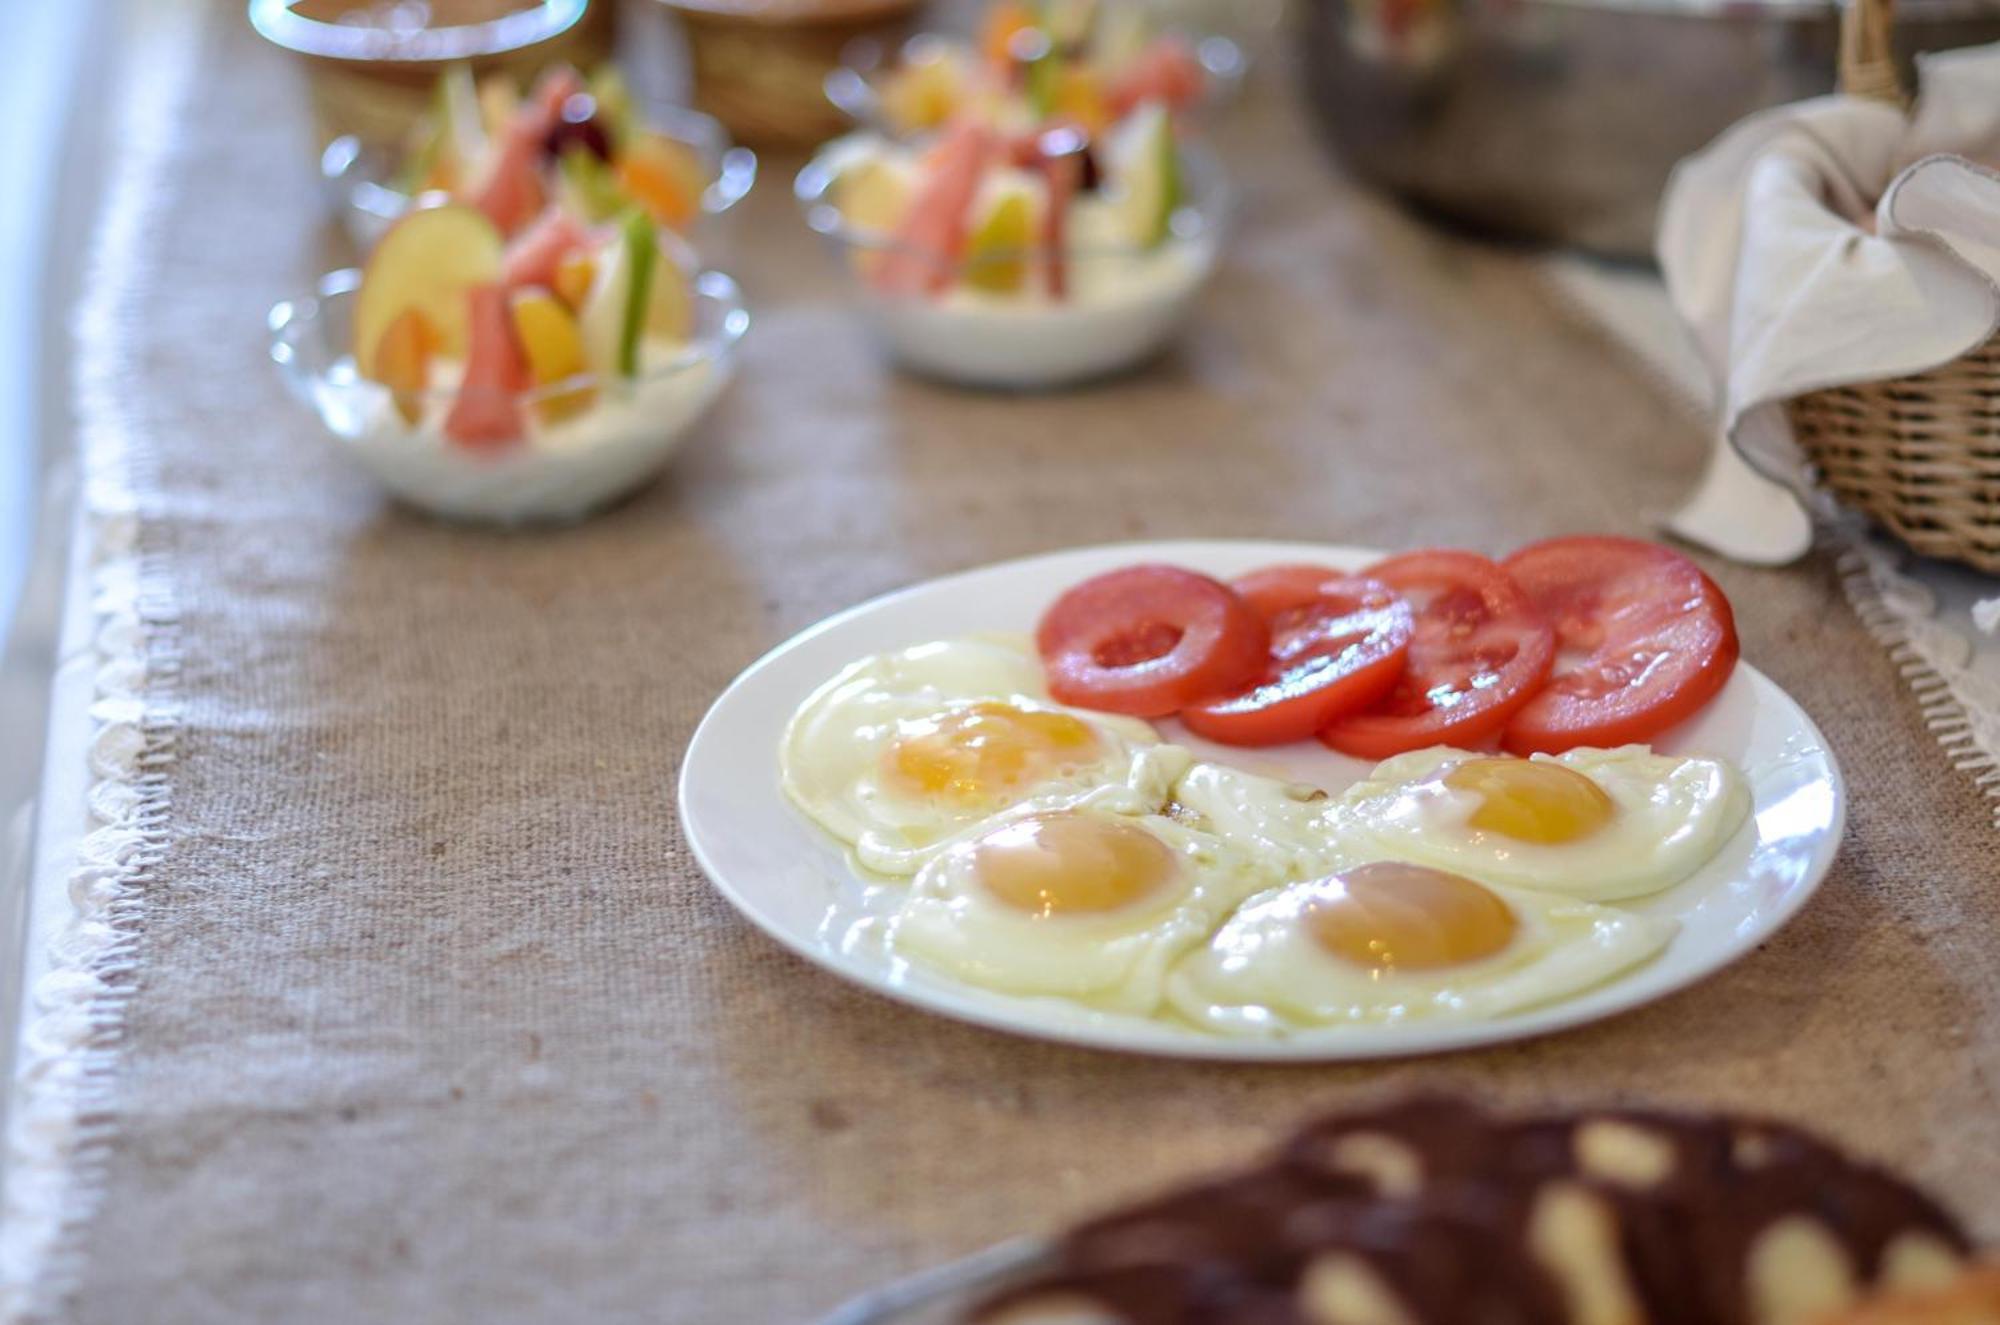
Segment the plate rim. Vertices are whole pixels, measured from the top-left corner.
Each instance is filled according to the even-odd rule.
[[[1739,659],[1737,670],[1790,705],[1824,763],[1832,794],[1827,833],[1803,882],[1768,913],[1770,917],[1725,954],[1664,988],[1598,1002],[1575,998],[1502,1019],[1392,1024],[1400,1039],[1374,1035],[1343,1044],[1309,1033],[1277,1038],[1208,1036],[1161,1022],[1025,1024],[997,994],[991,1008],[979,1006],[977,987],[967,985],[963,1002],[942,1003],[925,990],[871,977],[846,965],[822,946],[775,923],[722,879],[688,811],[697,753],[732,697],[783,656],[865,614],[913,595],[943,589],[965,579],[1076,557],[1132,552],[1152,561],[1225,549],[1269,548],[1294,558],[1305,548],[1320,556],[1379,559],[1394,554],[1354,544],[1260,537],[1135,540],[1067,546],[966,567],[888,590],[826,616],[770,647],[738,672],[710,704],[688,739],[675,780],[674,807],[680,836],[705,880],[742,919],[796,957],[853,987],[934,1016],[1030,1040],[1140,1057],[1254,1064],[1324,1064],[1392,1061],[1515,1044],[1616,1018],[1685,993],[1745,959],[1789,925],[1823,886],[1844,844],[1849,807],[1845,772],[1824,733],[1805,707],[1755,665]],[[1412,1045],[1407,1038],[1418,1030],[1431,1032]]]

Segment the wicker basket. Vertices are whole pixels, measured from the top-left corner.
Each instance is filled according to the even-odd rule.
[[[1840,501],[1861,510],[1922,554],[1961,562],[1989,573],[2000,573],[2000,335],[1963,357],[1929,372],[1896,379],[1826,389],[1794,399],[1787,406],[1796,439],[1825,486]],[[1889,49],[1890,0],[1850,0],[1842,28],[1841,86],[1849,93],[1903,105],[1904,96]]]

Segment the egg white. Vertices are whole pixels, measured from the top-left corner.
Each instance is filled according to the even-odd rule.
[[[1012,994],[1066,997],[1108,1011],[1148,1016],[1161,1006],[1167,972],[1175,959],[1202,942],[1243,898],[1271,885],[1272,873],[1233,844],[1163,815],[1120,817],[1166,844],[1177,858],[1176,878],[1160,891],[1113,911],[1039,916],[1017,910],[991,895],[974,875],[972,848],[981,835],[1009,821],[988,824],[936,854],[917,876],[888,928],[893,951],[971,984]]]
[[[1441,746],[1389,758],[1342,796],[1333,812],[1346,836],[1382,857],[1424,864],[1486,882],[1598,901],[1614,901],[1650,895],[1682,881],[1711,860],[1748,817],[1752,799],[1740,773],[1718,760],[1657,755],[1644,745],[1609,749],[1577,749],[1558,756],[1534,756],[1572,769],[1596,782],[1616,807],[1613,819],[1601,829],[1570,843],[1539,844],[1472,827],[1467,820],[1481,805],[1477,794],[1427,781],[1453,764],[1482,756]]]
[[[1200,949],[1187,954],[1169,974],[1168,1005],[1197,1026],[1232,1035],[1283,1035],[1317,1027],[1422,1020],[1482,1021],[1577,995],[1655,956],[1673,939],[1678,923],[1560,897],[1500,887],[1491,888],[1515,915],[1517,930],[1507,947],[1489,957],[1450,968],[1381,971],[1339,958],[1315,942],[1303,920],[1315,883],[1309,879],[1269,890],[1247,900]]]
[[[1259,775],[1222,765],[1204,762],[1193,764],[1174,786],[1172,801],[1185,821],[1230,842],[1278,874],[1280,881],[1318,877],[1373,859],[1345,830],[1335,811],[1337,803],[1323,791],[1309,785]]]
[[[1142,721],[1059,706],[1048,699],[1039,662],[1026,638],[994,635],[935,642],[858,660],[806,699],[789,724],[779,752],[782,788],[793,803],[831,835],[852,847],[856,862],[874,874],[912,876],[942,843],[978,823],[1018,810],[1063,808],[1089,804],[1115,813],[1140,814],[1158,811],[1192,758],[1182,747],[1161,745],[1151,727]],[[883,776],[884,761],[903,724],[919,722],[986,701],[1068,714],[1091,726],[1099,742],[1094,757],[1041,778],[998,803],[968,806],[907,794]]]

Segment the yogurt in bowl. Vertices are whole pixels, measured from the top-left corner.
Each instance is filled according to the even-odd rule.
[[[1175,134],[1165,106],[1140,110],[1098,144],[1061,125],[1019,136],[962,120],[931,143],[911,144],[864,132],[831,143],[801,172],[795,187],[810,226],[826,237],[857,283],[859,312],[893,357],[918,372],[970,386],[1040,390],[1082,382],[1133,366],[1160,350],[1185,321],[1214,265],[1230,207],[1229,187],[1211,155]]]
[[[333,438],[392,493],[413,505],[445,517],[509,524],[576,520],[651,478],[666,464],[731,378],[735,350],[750,322],[735,281],[718,271],[684,275],[671,249],[656,250],[649,280],[684,282],[682,294],[658,295],[663,305],[684,299],[684,313],[648,317],[644,284],[629,271],[634,226],[598,249],[600,268],[581,307],[569,319],[559,297],[536,286],[475,283],[460,292],[468,307],[466,325],[418,331],[404,313],[433,303],[422,290],[378,332],[367,287],[378,275],[345,269],[323,277],[312,296],[279,304],[271,313],[272,354],[295,393],[314,409]],[[636,309],[615,294],[620,281],[641,301]]]

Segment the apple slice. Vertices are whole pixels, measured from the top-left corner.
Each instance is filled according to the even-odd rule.
[[[464,377],[444,425],[446,436],[466,446],[483,449],[518,440],[523,430],[517,395],[530,384],[529,368],[515,339],[507,293],[502,285],[491,283],[474,286],[467,294],[468,347]]]
[[[688,273],[672,252],[663,249],[658,256],[648,290],[644,333],[649,336],[677,342],[686,342],[694,336],[694,299],[692,285]]]
[[[834,184],[834,200],[846,225],[854,231],[872,234],[891,234],[907,213],[914,191],[912,172],[907,158],[879,152],[862,156],[840,172]]]
[[[1107,170],[1112,180],[1119,232],[1134,244],[1144,248],[1156,247],[1169,237],[1173,215],[1180,202],[1179,158],[1170,113],[1164,102],[1146,102],[1115,130],[1108,148]]]
[[[408,308],[421,311],[434,333],[437,353],[462,358],[468,345],[466,292],[475,285],[499,280],[502,271],[504,242],[498,230],[482,213],[468,206],[455,204],[417,209],[405,214],[388,229],[368,259],[356,298],[353,319],[355,364],[365,366],[375,363],[379,339],[392,321]]]
[[[598,261],[596,274],[579,316],[586,357],[591,369],[601,375],[635,376],[638,370],[639,344],[644,332],[653,273],[658,263],[658,242],[649,216],[635,210],[624,218]]]
[[[509,297],[514,336],[523,353],[533,387],[548,388],[581,376],[588,370],[578,322],[554,295],[539,289],[515,289]],[[595,389],[586,383],[571,388],[544,392],[534,404],[543,421],[553,423],[580,413],[594,401]]]

